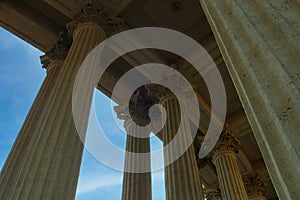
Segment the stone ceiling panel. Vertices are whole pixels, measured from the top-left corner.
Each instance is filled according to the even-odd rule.
[[[83,5],[85,1],[83,0],[43,0],[47,3],[58,10],[70,18],[74,17],[73,16],[75,11],[77,10]]]
[[[110,10],[114,15],[118,15],[132,0],[98,0],[98,1]]]
[[[172,28],[178,30],[183,31],[187,29],[193,24],[198,21],[201,17],[199,10],[201,5],[196,1],[190,1],[176,0],[170,1],[152,0],[148,0],[144,5],[142,9],[155,23],[160,25],[160,26]]]

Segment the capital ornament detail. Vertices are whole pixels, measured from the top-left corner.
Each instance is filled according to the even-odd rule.
[[[227,125],[224,130],[220,136],[219,139],[214,148],[213,151],[214,154],[220,153],[226,151],[231,151],[236,153],[240,150],[241,146],[240,142],[241,141],[237,140],[228,127]]]
[[[70,48],[72,43],[72,39],[68,33],[67,29],[59,33],[57,42],[53,45],[51,49],[46,52],[45,55],[44,55],[40,57],[41,63],[43,65],[42,67],[47,69],[48,66],[51,62],[56,61],[64,61]]]
[[[84,23],[91,23],[99,25],[105,32],[107,36],[109,36],[116,32],[120,30],[120,26],[123,22],[123,20],[109,13],[109,11],[105,9],[102,5],[95,1],[89,1],[78,13],[74,15],[73,20],[73,21],[66,25],[71,34],[73,34],[78,25]]]
[[[223,199],[221,197],[221,192],[219,188],[215,187],[210,187],[212,188],[205,188],[203,192],[204,192],[204,195],[207,200],[219,200]]]
[[[261,178],[258,174],[257,172],[256,174],[248,175],[243,177],[245,188],[250,199],[259,196],[264,197],[266,193],[266,188],[265,184]]]

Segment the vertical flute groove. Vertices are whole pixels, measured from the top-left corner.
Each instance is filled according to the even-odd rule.
[[[147,172],[137,173],[144,169],[151,169],[150,154],[150,138],[138,138],[131,135],[145,135],[145,133],[141,133],[142,129],[136,126],[132,120],[127,120],[124,125],[127,132],[126,146],[125,161],[124,168],[125,168],[124,172],[122,192],[122,200],[138,200],[142,199],[147,200],[152,200],[151,175],[151,171]],[[143,153],[148,153],[148,155],[144,154],[148,157],[141,157],[133,155],[128,154],[127,152],[132,153],[136,153],[140,155]],[[150,134],[150,130],[148,130],[147,134]]]
[[[220,188],[221,188],[222,198],[225,200],[241,200],[248,199],[246,191],[243,182],[242,178],[240,174],[235,155],[235,152],[231,151],[221,151],[215,155],[213,161],[217,169],[218,176]]]
[[[0,194],[0,199],[6,200],[21,199],[19,200],[40,199],[74,199],[76,190],[81,161],[83,146],[77,132],[73,121],[72,108],[72,91],[77,72],[85,56],[98,44],[104,39],[103,30],[98,26],[90,24],[80,24],[76,30],[73,43],[69,52],[63,64],[60,68],[60,73],[53,77],[52,73],[57,71],[52,66],[47,76],[50,80],[45,81],[52,92],[47,92],[42,98],[43,105],[40,105],[40,97],[37,97],[37,105],[33,105],[34,112],[38,113],[33,118],[30,112],[27,120],[34,120],[34,126],[25,130],[24,133],[20,131],[20,139],[25,133],[32,136],[26,140],[27,148],[22,148],[22,152],[23,157],[18,163],[19,168],[16,172],[14,182],[2,196]],[[90,104],[86,102],[81,108],[83,116],[84,129],[87,124],[87,118]],[[87,102],[91,101],[93,90],[83,90],[87,99]]]
[[[165,167],[165,174],[166,196],[166,200],[199,199],[203,199],[202,190],[202,186],[200,176],[196,176],[195,174],[199,174],[197,167],[195,155],[193,148],[193,145],[187,149],[184,154],[172,163]],[[163,141],[165,146],[174,139],[180,124],[183,124],[180,131],[184,133],[184,136],[180,138],[180,142],[175,149],[164,150],[164,157],[165,161],[169,163],[176,153],[182,151],[183,149],[191,138],[190,128],[187,121],[185,113],[180,111],[184,111],[184,108],[181,109],[179,105],[178,100],[172,96],[163,99],[161,103],[164,107],[166,109],[167,119],[165,128],[163,130]]]

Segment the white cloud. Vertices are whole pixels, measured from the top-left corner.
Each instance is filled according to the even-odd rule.
[[[100,176],[90,177],[86,179],[81,181],[78,186],[77,195],[81,194],[95,191],[108,186],[120,186],[121,188],[122,182],[122,175],[102,175]]]

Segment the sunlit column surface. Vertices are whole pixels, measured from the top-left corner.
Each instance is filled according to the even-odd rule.
[[[108,17],[101,9],[97,9],[90,5],[86,5],[74,18],[75,20],[71,27],[74,32],[72,45],[63,64],[57,61],[52,63],[48,66],[49,72],[46,79],[28,116],[2,172],[0,182],[0,199],[6,200],[25,199],[23,200],[41,199],[45,200],[49,199],[74,199],[75,196],[83,149],[83,145],[78,135],[74,124],[72,112],[72,92],[75,79],[78,69],[88,53],[98,44],[106,38],[106,34],[101,27],[106,22],[102,19]],[[87,89],[83,87],[82,93],[86,101],[79,105],[81,109],[81,126],[83,132],[86,127],[89,113],[91,99],[93,94],[93,89]],[[93,72],[87,72],[92,78]],[[87,82],[92,81],[92,79],[88,79]]]
[[[7,159],[2,169],[0,176],[0,199],[7,200],[11,199],[15,199],[14,196],[18,196],[22,189],[19,182],[21,182],[23,178],[22,176],[22,171],[26,170],[26,166],[29,160],[32,156],[33,145],[43,134],[37,130],[41,123],[37,121],[43,116],[44,110],[44,106],[49,103],[49,98],[53,93],[54,88],[53,86],[57,84],[57,78],[61,70],[62,65],[63,61],[59,59],[52,61],[43,67],[47,68],[47,75],[26,118],[22,127],[11,150]],[[63,54],[61,58],[63,59]]]

